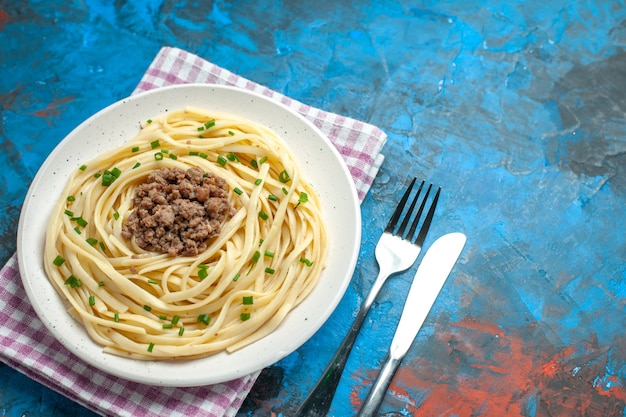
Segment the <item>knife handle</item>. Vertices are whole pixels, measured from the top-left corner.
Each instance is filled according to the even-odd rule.
[[[371,417],[375,415],[379,407],[396,372],[401,361],[401,358],[397,358],[390,356],[388,356],[377,378],[359,412],[358,417]]]

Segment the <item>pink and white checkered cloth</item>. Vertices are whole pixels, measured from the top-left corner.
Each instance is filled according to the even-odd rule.
[[[20,279],[16,253],[0,271],[0,360],[39,382],[100,414],[108,416],[234,416],[257,378],[258,372],[229,382],[208,386],[185,388],[160,387],[140,384],[115,377],[92,367],[76,357],[53,337],[38,318],[27,298]],[[180,49],[165,47],[158,54],[144,75],[135,92],[139,92],[172,84],[193,83],[225,84],[255,91],[285,104],[310,120],[327,135],[343,156],[352,175],[360,200],[364,198],[383,160],[381,149],[387,137],[380,129],[368,124],[310,107],[232,73]]]

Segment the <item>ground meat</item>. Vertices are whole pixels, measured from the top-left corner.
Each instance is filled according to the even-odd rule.
[[[198,166],[185,171],[179,168],[162,168],[151,173],[145,182],[137,187],[133,200],[133,210],[123,226],[122,236],[127,239],[133,237],[138,246],[145,250],[168,254],[170,256],[194,256],[206,249],[208,240],[220,234],[223,222],[234,214],[235,210],[229,202],[227,184],[222,178],[209,174],[205,174]]]

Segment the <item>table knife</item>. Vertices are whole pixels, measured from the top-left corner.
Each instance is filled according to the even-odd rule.
[[[420,264],[413,279],[402,313],[401,317],[384,364],[358,415],[360,417],[366,417],[375,415],[386,393],[388,387],[401,361],[408,351],[419,331],[446,280],[455,264],[465,244],[466,238],[462,233],[449,233],[437,239],[428,250]]]

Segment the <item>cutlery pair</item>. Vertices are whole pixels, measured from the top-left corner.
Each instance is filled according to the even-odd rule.
[[[422,181],[398,227],[398,222],[403,214],[405,207],[416,182],[414,178],[398,204],[377,244],[375,252],[379,268],[379,273],[367,297],[361,306],[353,323],[341,345],[315,386],[296,413],[296,417],[311,417],[326,416],[352,347],[367,315],[382,286],[391,275],[404,271],[414,264],[420,253],[431,224],[439,197],[441,189],[437,189],[423,223],[418,232],[417,227],[433,187],[429,185],[415,215],[413,215],[426,182]],[[451,233],[438,239],[423,259],[414,279],[386,360],[377,379],[359,413],[360,417],[372,416],[376,412],[401,361],[411,345],[446,279],[453,267],[465,243],[465,236],[460,233]]]

